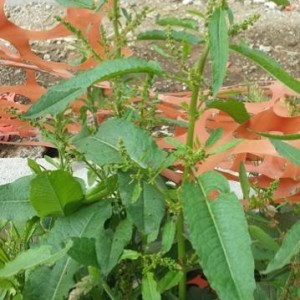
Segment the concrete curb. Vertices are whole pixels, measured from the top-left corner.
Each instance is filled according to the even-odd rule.
[[[31,169],[28,166],[26,158],[0,158],[0,185],[7,184],[5,183],[10,183],[24,176],[31,175],[32,173]],[[87,171],[83,164],[75,163],[73,167],[74,176],[83,179],[87,183]],[[55,168],[44,159],[37,159],[36,162],[44,167],[50,170]]]

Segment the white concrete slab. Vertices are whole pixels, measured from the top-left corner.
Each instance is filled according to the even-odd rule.
[[[10,183],[24,176],[31,175],[32,173],[31,169],[28,166],[26,158],[0,158],[0,185],[7,184],[5,183]],[[83,179],[87,183],[87,171],[83,164],[76,163],[73,167],[74,176]],[[50,170],[55,168],[50,164],[44,159],[37,159],[36,161],[45,168]]]

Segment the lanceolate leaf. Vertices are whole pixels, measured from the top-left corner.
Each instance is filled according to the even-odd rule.
[[[233,99],[220,100],[218,99],[210,102],[207,105],[208,108],[215,108],[227,113],[229,115],[237,122],[241,124],[249,120],[250,116],[245,107],[244,103],[241,102]]]
[[[83,265],[90,266],[97,268],[99,267],[97,260],[97,257],[95,243],[95,239],[93,238],[82,237],[80,238],[76,237],[72,239],[73,243],[73,245],[68,252],[68,255],[78,262]]]
[[[282,68],[278,63],[268,56],[262,52],[258,50],[251,49],[244,45],[230,45],[230,49],[250,59],[259,66],[266,71],[275,78],[292,90],[300,94],[300,82],[295,79],[286,72]]]
[[[189,29],[197,30],[198,26],[198,22],[196,20],[189,18],[185,18],[167,17],[163,17],[165,18],[160,18],[156,20],[156,24],[160,25],[161,26],[176,26],[184,28]]]
[[[274,147],[279,154],[287,159],[294,164],[300,166],[300,150],[293,146],[279,140],[271,139],[270,140],[271,142]]]
[[[58,219],[46,239],[42,241],[42,245],[51,245],[53,249],[59,251],[65,242],[74,237],[79,238],[86,237],[95,239],[104,229],[104,222],[110,217],[112,212],[110,203],[106,202],[100,202],[83,209],[75,213],[68,217]],[[51,268],[45,266],[37,269],[31,273],[26,282],[25,289],[25,300],[54,300],[65,299],[68,293],[73,286],[74,282],[74,275],[79,266],[78,263],[69,257],[64,257]]]
[[[74,143],[80,151],[86,155],[86,158],[93,161],[99,165],[112,164],[118,164],[122,162],[121,151],[125,150],[127,155],[142,168],[147,168],[158,169],[164,162],[166,160],[167,154],[157,146],[152,138],[146,134],[143,130],[127,120],[121,119],[110,119],[102,124],[95,135],[81,138],[81,137],[74,139]]]
[[[157,284],[154,278],[154,276],[152,272],[146,272],[148,273],[144,274],[142,282],[142,293],[143,299],[155,300],[159,300],[161,299],[161,295],[160,294],[157,290]]]
[[[221,8],[217,8],[214,12],[209,23],[209,34],[210,50],[212,62],[212,72],[213,82],[212,84],[213,94],[216,95],[223,83],[224,79],[226,75],[226,71],[228,58],[228,50],[229,46],[228,41],[228,26],[226,22],[226,11]]]
[[[171,30],[170,32],[162,30],[150,30],[152,31],[147,31],[139,34],[137,37],[138,40],[167,40],[169,37],[173,39],[178,42],[184,42],[190,44],[199,44],[203,42],[204,41],[201,37],[182,31],[175,31]]]
[[[172,56],[170,55],[162,48],[155,44],[154,44],[150,46],[150,49],[157,52],[157,53],[166,58],[170,58]]]
[[[55,115],[63,111],[71,101],[84,94],[87,88],[97,82],[112,79],[122,75],[136,73],[142,73],[161,74],[162,70],[157,62],[148,62],[144,60],[136,58],[129,58],[127,59],[118,59],[111,61],[102,62],[96,67],[80,73],[70,79],[65,80],[54,86],[48,89],[47,93],[42,96],[37,102],[30,107],[28,111],[24,114],[24,118],[32,119],[43,116],[47,114]]]
[[[258,134],[262,136],[270,138],[274,140],[276,139],[277,140],[296,140],[300,139],[300,135],[299,133],[297,134],[286,134],[280,135],[270,134],[266,132],[255,132]]]
[[[266,270],[262,273],[266,274],[279,269],[291,262],[291,259],[300,252],[300,221],[299,221],[291,227],[288,231],[283,241],[281,246],[275,255],[273,259],[269,264]]]
[[[251,187],[248,179],[248,175],[246,171],[245,165],[241,162],[239,166],[239,178],[243,194],[244,199],[247,199],[249,197],[250,189]]]
[[[95,6],[94,0],[54,0],[58,3],[63,6],[70,7],[76,7],[88,9],[92,9],[96,7]]]
[[[118,261],[123,251],[125,246],[127,245],[131,238],[132,234],[132,222],[126,219],[119,223],[114,233],[110,228],[100,234],[96,242],[96,250],[99,264],[101,268],[101,272],[106,276],[114,268]]]
[[[222,128],[218,128],[212,132],[209,137],[205,143],[205,147],[210,147],[214,145],[221,137],[223,134],[223,130]]]
[[[142,184],[142,191],[138,199],[132,204],[132,197],[136,183],[130,176],[129,174],[119,172],[119,190],[122,201],[126,208],[129,217],[137,228],[146,235],[154,233],[158,234],[160,224],[165,212],[164,201],[164,197],[155,187],[150,184],[144,181],[140,184]]]
[[[103,199],[111,194],[116,191],[117,185],[117,176],[113,175],[115,176],[110,176],[106,178],[88,190],[86,192],[85,196],[84,203],[91,203],[96,202],[102,199]]]
[[[221,175],[215,172],[203,173],[194,183],[184,183],[180,197],[182,203],[185,220],[188,226],[189,238],[199,258],[199,262],[203,268],[205,274],[212,288],[215,289],[220,299],[225,300],[239,299],[242,300],[252,300],[255,287],[254,272],[254,262],[251,250],[251,243],[243,210],[241,204],[235,195],[230,192],[229,185],[226,179]],[[213,191],[218,191],[219,195],[214,201],[210,200],[208,195]]]
[[[25,221],[31,218],[36,215],[36,213],[30,204],[29,196],[30,186],[30,182],[33,177],[31,176],[27,176],[19,179],[12,183],[6,184],[0,186],[0,220]]]
[[[208,153],[211,155],[212,155],[216,154],[221,153],[234,147],[242,141],[241,139],[234,139],[224,144],[217,147]]]
[[[55,245],[58,247],[63,242],[73,237],[78,238],[84,237],[89,238],[94,238],[98,237],[100,231],[104,230],[104,224],[107,219],[110,218],[112,211],[110,202],[100,202],[81,209],[75,213],[68,217],[58,219],[55,224],[43,242],[45,244]]]
[[[9,278],[14,276],[18,274],[23,271],[31,270],[39,266],[44,265],[51,265],[64,256],[67,252],[71,245],[70,243],[68,246],[57,252],[53,252],[52,246],[46,245],[36,248],[25,251],[20,254],[13,260],[5,264],[4,268],[0,269],[0,278]]]
[[[183,272],[178,270],[175,271],[171,270],[173,271],[168,271],[165,276],[162,277],[158,283],[158,291],[161,293],[177,285],[183,275]]]
[[[171,248],[174,242],[174,239],[176,231],[176,224],[174,220],[170,219],[165,223],[165,224],[163,228],[162,237],[162,243],[161,250],[163,253],[167,253]]]
[[[31,204],[36,210],[39,216],[43,217],[51,215],[54,216],[64,216],[72,213],[80,206],[83,199],[83,192],[80,184],[72,175],[65,171],[61,170],[57,170],[53,171],[46,171],[39,174],[31,181],[30,198]]]
[[[30,273],[26,282],[23,294],[24,300],[53,300],[66,299],[68,294],[70,290],[74,284],[74,280],[73,278],[75,273],[79,267],[78,263],[67,257],[65,257],[60,260],[52,267],[43,266],[37,269]]]
[[[141,257],[142,254],[134,250],[125,249],[119,260],[120,261],[128,259],[129,260],[136,260]]]
[[[255,241],[259,243],[259,245],[266,249],[276,252],[279,248],[279,246],[272,237],[261,228],[257,226],[253,225],[250,225],[249,227],[249,231],[251,238]]]

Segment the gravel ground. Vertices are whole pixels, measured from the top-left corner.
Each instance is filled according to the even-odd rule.
[[[45,3],[53,5],[58,3],[54,0],[5,0],[5,2],[7,5],[14,6],[19,6],[28,4]]]
[[[283,65],[285,69],[296,77],[300,78],[300,9],[299,0],[291,0],[292,10],[287,11],[271,2],[264,0],[247,0],[241,1],[229,0],[237,22],[255,13],[259,13],[261,17],[255,25],[241,36],[248,42],[251,47],[262,50]],[[32,30],[44,30],[56,25],[52,18],[56,15],[63,15],[65,9],[55,4],[54,0],[43,1],[33,0],[6,0],[6,13],[10,20],[19,26]],[[130,10],[139,10],[145,5],[158,9],[148,15],[141,28],[144,30],[152,28],[158,11],[161,16],[173,14],[182,17],[186,16],[186,9],[196,9],[200,11],[205,7],[206,0],[167,0],[163,1],[157,0],[121,0],[124,7]],[[230,58],[231,64],[226,85],[255,81],[266,81],[272,78],[253,64],[233,54]],[[67,39],[56,41],[50,41],[42,42],[32,41],[32,49],[45,60],[62,61],[70,62],[74,57],[74,48]],[[134,43],[133,46],[135,54],[148,59],[159,60],[165,68],[172,72],[174,68],[174,63],[163,59],[150,49],[149,43]],[[22,70],[14,68],[0,67],[0,84],[20,84],[24,77]],[[160,91],[173,91],[182,90],[182,86],[167,80],[156,82],[156,88]],[[56,80],[48,76],[40,75],[39,80],[42,85],[47,86],[54,84]],[[0,147],[0,152],[6,156],[19,156],[20,152],[13,154],[9,147],[3,152]],[[191,60],[198,56],[202,48],[196,48],[192,54]]]

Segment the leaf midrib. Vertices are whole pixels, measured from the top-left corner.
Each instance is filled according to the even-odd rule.
[[[8,198],[8,200],[1,202],[0,203],[0,207],[1,205],[1,204],[5,204],[18,203],[28,203],[31,201],[27,200],[9,200]]]
[[[91,138],[91,140],[96,140],[98,142],[103,144],[116,151],[117,153],[119,150],[119,148],[111,143],[108,142],[104,140],[99,137],[95,136],[89,138]],[[141,165],[141,161],[140,161],[136,159],[129,153],[128,156],[129,154],[130,159],[134,162],[139,165]],[[128,150],[126,146],[125,144],[125,147],[126,151]],[[122,140],[120,137],[119,140]]]
[[[207,199],[205,190],[199,178],[197,179],[197,183],[204,197],[205,204],[207,208],[213,222],[219,241],[222,246],[223,253],[225,257],[226,263],[228,267],[229,271],[231,275],[232,280],[234,283],[235,288],[241,300],[243,299],[239,288],[235,278],[233,275],[233,271],[232,270],[231,265],[229,262],[229,260],[226,249],[224,246],[221,236],[220,232],[218,229],[217,223],[214,217],[214,215],[212,211],[211,206],[209,203],[209,201],[211,200]]]

